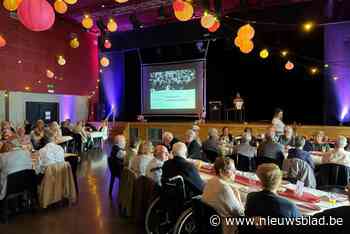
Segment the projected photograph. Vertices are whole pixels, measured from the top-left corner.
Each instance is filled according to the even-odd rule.
[[[150,105],[151,109],[192,109],[196,108],[196,69],[180,69],[178,70],[157,71],[149,73],[149,77],[150,101]]]

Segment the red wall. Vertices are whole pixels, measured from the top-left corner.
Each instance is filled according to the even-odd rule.
[[[38,92],[43,93],[47,92],[47,84],[55,84],[55,93],[62,94],[88,95],[95,90],[99,74],[97,40],[96,36],[89,33],[83,32],[82,28],[78,25],[74,25],[68,22],[64,22],[56,17],[55,25],[50,30],[42,32],[33,32],[28,30],[16,19],[10,18],[9,13],[0,5],[0,32],[7,41],[7,45],[0,49],[0,90],[19,91],[24,91],[24,86],[31,86],[31,92]],[[70,33],[77,33],[80,43],[80,47],[76,49],[69,47],[69,37]],[[46,78],[46,69],[50,69],[59,77],[63,77],[63,80],[53,79]],[[64,55],[67,62],[65,66],[59,66],[56,61],[56,56],[60,54]],[[18,63],[19,58],[23,63]],[[41,84],[37,83],[40,79]]]

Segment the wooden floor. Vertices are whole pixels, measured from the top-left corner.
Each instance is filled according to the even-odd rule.
[[[99,151],[91,151],[85,155],[82,155],[82,161],[79,170],[79,179],[80,197],[78,203],[71,207],[50,208],[44,211],[39,211],[35,213],[23,213],[10,218],[9,224],[0,224],[0,233],[3,234],[110,234],[121,233],[125,234],[144,233],[140,228],[136,228],[134,224],[129,220],[119,217],[118,212],[116,198],[117,198],[118,182],[115,184],[113,200],[109,199],[108,192],[108,188],[109,174],[106,167],[106,153]]]

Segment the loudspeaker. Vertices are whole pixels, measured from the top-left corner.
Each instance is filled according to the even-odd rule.
[[[222,105],[221,101],[210,101],[209,104],[209,120],[219,120],[217,121],[221,120]]]

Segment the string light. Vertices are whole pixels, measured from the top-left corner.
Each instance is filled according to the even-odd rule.
[[[287,56],[289,52],[286,50],[282,50],[281,52],[281,56],[284,57],[286,57]]]
[[[317,74],[318,72],[318,71],[317,67],[313,67],[310,69],[310,73],[313,75]]]
[[[304,23],[303,26],[303,30],[306,32],[310,32],[314,27],[315,26],[314,23],[309,21],[309,22]]]

